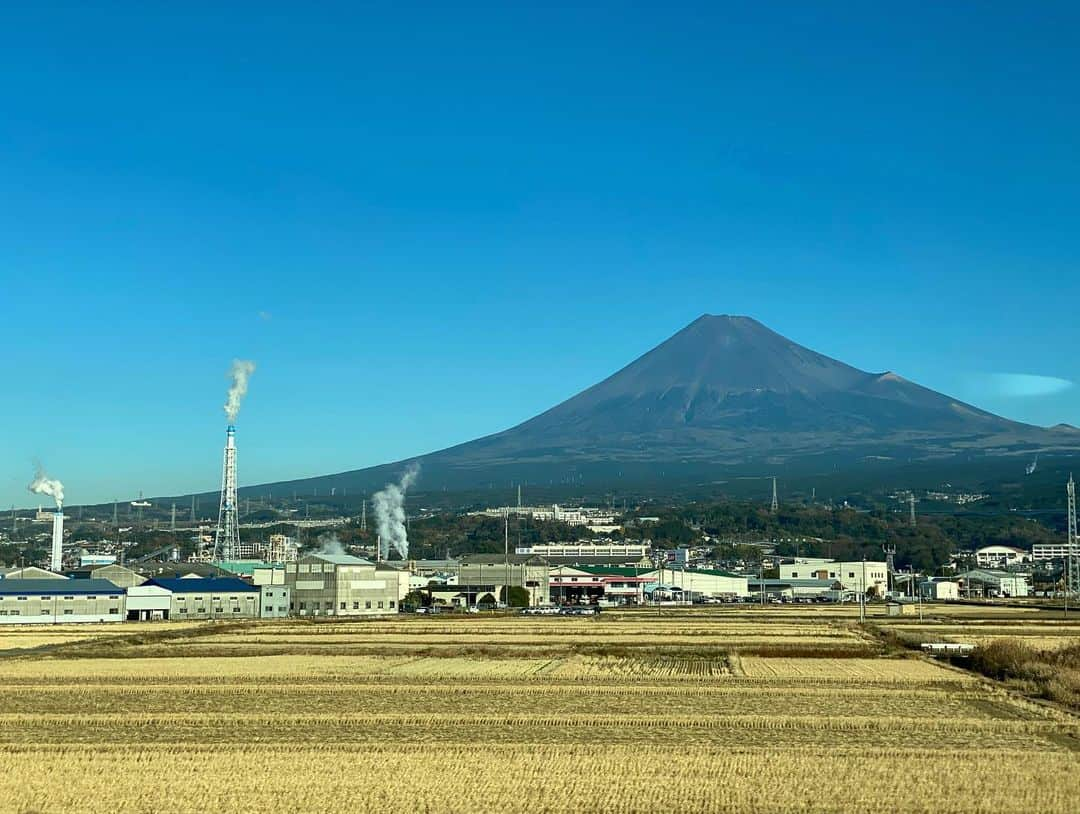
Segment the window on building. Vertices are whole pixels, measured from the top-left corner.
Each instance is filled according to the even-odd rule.
[[[73,615],[73,609],[69,608],[65,608],[63,611],[64,616],[65,615]]]
[[[313,609],[317,610],[320,609],[320,602],[313,602],[312,605]]]
[[[369,600],[365,602],[365,608],[367,609],[371,609],[371,601]]]
[[[41,615],[50,615],[50,610],[48,609],[42,609],[41,611]]]
[[[353,604],[353,609],[355,610],[360,608],[360,604],[358,601],[354,601]]]
[[[345,610],[347,607],[347,603],[345,602],[341,602],[340,604],[340,608],[341,610]]]
[[[91,600],[96,600],[98,596],[94,595],[88,595],[86,598],[86,599]]]
[[[117,608],[110,608],[109,610],[109,614],[112,615],[118,615],[119,613],[119,609]]]
[[[855,573],[853,572],[849,572],[849,578],[853,578],[855,577]]]
[[[75,597],[71,596],[66,596],[62,598],[66,601],[73,601]]]
[[[286,608],[285,606],[279,606],[278,610],[282,613],[285,613],[287,609]],[[289,609],[291,610],[291,605]]]
[[[396,608],[395,607],[395,602],[394,600],[390,600],[389,604],[389,608],[392,609]]]
[[[25,601],[29,598],[25,596],[20,596],[16,598],[19,601]]]
[[[300,602],[299,605],[299,609],[302,610],[306,609],[306,603],[304,602]]]
[[[383,609],[384,607],[384,601],[380,600],[377,604],[378,609]]]
[[[180,614],[187,614],[188,610],[186,607],[180,607],[178,610]]]
[[[201,614],[205,614],[206,612],[205,607],[200,607],[195,610],[196,613]]]

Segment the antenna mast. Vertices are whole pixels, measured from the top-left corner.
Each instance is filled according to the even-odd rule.
[[[778,504],[777,481],[775,475],[772,479],[772,486],[771,513],[776,514],[778,511]]]

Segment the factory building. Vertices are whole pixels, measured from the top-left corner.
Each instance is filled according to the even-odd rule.
[[[24,567],[12,568],[5,571],[0,571],[0,579],[64,579],[68,578],[62,574],[34,566],[26,566]]]
[[[562,565],[549,570],[549,590],[551,601],[557,604],[568,603],[592,603],[639,604],[645,600],[644,587],[653,580],[644,569],[608,566],[584,565]]]
[[[550,565],[544,558],[528,555],[498,555],[470,554],[463,555],[457,568],[456,574],[458,583],[475,585],[486,584],[495,584],[499,592],[496,596],[501,596],[503,586],[524,587],[530,594],[530,606],[548,604],[550,591]]]
[[[130,569],[120,565],[111,564],[99,567],[85,568],[74,571],[67,572],[67,576],[72,579],[105,579],[117,586],[125,589],[143,584],[147,578]]]
[[[362,616],[396,613],[400,602],[400,587],[403,580],[407,592],[408,586],[408,574],[350,555],[309,554],[302,557],[295,563],[285,563],[285,584],[291,591],[292,613],[301,616]]]
[[[44,579],[17,578],[0,580],[0,624],[53,624],[119,622],[125,620],[125,592],[106,580],[74,580],[50,578]]]
[[[168,604],[167,615],[159,618],[188,620],[217,619],[250,619],[260,617],[260,588],[236,578],[229,577],[189,578],[156,578],[129,590],[134,594],[151,595],[150,588],[154,587],[168,590]],[[157,593],[160,602],[161,593]]]
[[[889,590],[888,579],[888,564],[883,561],[837,561],[829,559],[809,558],[802,558],[783,562],[778,567],[778,577],[782,580],[802,580],[806,579],[839,581],[843,589],[859,594],[868,593],[881,597]]]
[[[985,569],[974,569],[957,576],[960,597],[969,598],[998,598],[1025,597],[1030,595],[1030,575],[1026,574]]]
[[[643,574],[650,582],[669,588],[676,588],[689,597],[699,597],[722,599],[749,596],[748,578],[725,571],[702,569],[661,568],[648,571]]]

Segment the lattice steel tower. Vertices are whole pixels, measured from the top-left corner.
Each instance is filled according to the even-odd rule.
[[[777,481],[776,477],[772,477],[772,492],[771,507],[770,509],[771,513],[776,514],[778,510],[778,504]]]
[[[235,431],[234,425],[228,425],[224,453],[223,471],[219,517],[215,535],[213,561],[226,561],[235,559],[239,551],[240,541],[239,537],[237,489]]]

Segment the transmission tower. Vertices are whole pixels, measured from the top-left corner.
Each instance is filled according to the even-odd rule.
[[[916,505],[916,499],[914,493],[909,494],[909,507],[910,525],[913,529],[917,524],[915,503]]]
[[[367,531],[366,516],[366,497],[362,503],[362,511],[360,531]]]
[[[223,472],[218,524],[215,534],[213,561],[225,561],[234,559],[239,551],[239,531],[237,511],[237,486],[235,428],[232,424],[227,429],[223,466]]]
[[[176,505],[174,501],[171,507],[171,511],[170,530],[175,533],[176,530]]]
[[[770,511],[775,515],[778,511],[778,504],[777,481],[775,475],[772,479],[772,495]]]

